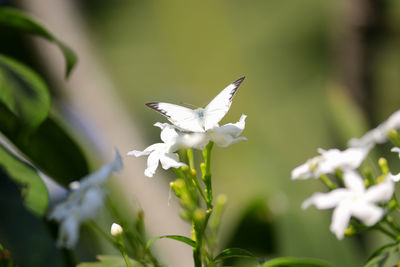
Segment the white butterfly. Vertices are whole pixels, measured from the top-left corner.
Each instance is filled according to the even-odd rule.
[[[245,77],[242,77],[229,85],[224,89],[204,108],[192,109],[170,103],[156,102],[146,103],[146,105],[164,116],[177,127],[183,130],[193,132],[204,132],[218,125],[219,121],[223,118],[228,111],[231,105],[234,96]]]

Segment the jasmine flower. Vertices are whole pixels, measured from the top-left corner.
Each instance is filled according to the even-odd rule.
[[[391,130],[395,130],[400,128],[400,110],[399,110],[395,112],[387,119],[387,120],[383,122],[375,128],[369,131],[364,135],[360,138],[353,138],[348,142],[352,146],[365,146],[379,144],[383,143],[387,140],[387,136],[388,134]]]
[[[363,180],[358,173],[350,170],[345,172],[343,177],[345,186],[346,187],[333,190],[327,193],[316,193],[302,203],[302,208],[305,209],[312,205],[316,206],[319,209],[327,209],[334,208],[330,230],[335,234],[338,239],[343,239],[345,230],[348,226],[351,216],[355,217],[368,226],[372,226],[378,222],[384,215],[384,209],[375,204],[381,202],[386,202],[390,200],[394,192],[394,182],[390,179],[386,179],[382,182],[380,184],[374,185],[366,189]]]
[[[156,126],[162,129],[161,134],[161,139],[164,143],[157,143],[152,145],[148,147],[142,151],[134,150],[127,153],[127,155],[132,155],[137,157],[144,156],[148,155],[147,164],[144,174],[149,177],[153,177],[160,161],[163,169],[177,168],[185,166],[187,165],[179,161],[179,157],[174,153],[179,147],[180,138],[179,135],[173,127],[168,124],[157,123],[153,126]]]
[[[361,164],[365,158],[368,154],[372,146],[368,145],[369,146],[357,147],[351,147],[345,150],[341,151],[337,149],[328,149],[330,150],[317,149],[320,155],[313,158],[309,160],[305,163],[299,166],[292,170],[291,175],[292,180],[298,179],[319,178],[323,174],[328,174],[332,173],[337,169],[341,169],[342,171],[351,170],[357,169]]]
[[[66,200],[56,206],[49,215],[49,219],[55,220],[61,223],[60,224],[57,245],[62,247],[71,248],[75,246],[79,238],[79,229],[81,222],[94,219],[102,205],[106,193],[103,186],[113,172],[119,172],[122,168],[122,161],[118,151],[115,151],[115,157],[114,161],[101,167],[99,170],[81,179],[80,182],[75,181],[70,184],[71,191]]]
[[[217,126],[213,128],[206,133],[208,136],[209,140],[214,142],[217,146],[225,147],[243,140],[247,140],[247,138],[245,137],[239,137],[240,135],[243,131],[245,127],[245,120],[247,116],[243,114],[238,122],[233,124],[231,123],[226,124],[222,126]]]

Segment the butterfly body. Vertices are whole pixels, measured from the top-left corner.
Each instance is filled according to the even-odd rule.
[[[229,85],[224,89],[204,108],[192,109],[173,104],[160,102],[155,102],[147,103],[146,105],[164,116],[177,127],[185,131],[194,132],[205,132],[218,125],[219,121],[223,118],[230,108],[233,98],[236,93],[238,88],[244,79],[246,77],[242,77]]]

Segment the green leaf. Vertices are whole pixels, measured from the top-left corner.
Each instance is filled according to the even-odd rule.
[[[66,45],[58,39],[43,26],[41,25],[33,19],[26,15],[22,12],[16,9],[4,7],[0,8],[0,24],[8,26],[27,33],[38,35],[56,44],[59,48],[63,54],[66,62],[66,77],[69,76],[77,61],[77,57],[75,53]]]
[[[193,240],[184,236],[176,235],[163,235],[165,236],[160,236],[154,237],[149,240],[146,245],[146,249],[148,249],[155,241],[160,239],[165,238],[176,240],[187,244],[188,245],[192,247],[196,247],[196,242]]]
[[[88,174],[88,165],[85,157],[79,147],[61,126],[55,121],[49,117],[32,133],[25,131],[21,126],[19,120],[6,108],[0,102],[0,130],[35,166],[58,182],[62,185],[66,186],[71,182],[79,179]]]
[[[1,216],[0,223],[0,242],[5,248],[11,252],[11,257],[20,267],[31,266],[41,266],[45,267],[64,266],[61,259],[61,252],[54,246],[54,241],[44,224],[39,218],[26,209],[21,198],[21,193],[4,169],[0,167],[0,204],[0,212]]]
[[[0,101],[16,116],[20,119],[24,127],[34,129],[47,117],[50,107],[50,98],[49,91],[46,85],[39,75],[23,64],[18,62],[15,60],[0,54]]]
[[[229,248],[224,250],[220,253],[214,258],[214,261],[218,261],[230,258],[240,257],[241,258],[252,258],[257,259],[257,257],[250,252],[246,250],[239,248]]]
[[[49,198],[48,194],[47,189],[43,181],[34,168],[19,159],[12,154],[4,147],[0,143],[0,163],[5,169],[11,178],[19,184],[23,188],[22,192],[25,206],[32,211],[38,215],[43,216],[47,210]]]
[[[326,262],[317,259],[301,258],[283,257],[281,258],[277,258],[266,262],[259,267],[284,267],[282,266],[289,267],[332,267],[334,266]]]
[[[379,267],[383,266],[388,259],[399,250],[399,243],[395,242],[397,243],[393,243],[385,245],[380,248],[373,253],[367,261],[367,262],[364,267]]]
[[[108,255],[98,255],[96,258],[100,261],[98,262],[92,262],[82,263],[76,266],[79,267],[126,267],[126,264],[123,257],[122,256]],[[132,267],[143,267],[143,265],[131,259],[130,259]]]

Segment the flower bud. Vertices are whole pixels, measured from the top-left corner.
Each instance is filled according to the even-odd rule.
[[[111,227],[111,231],[110,231],[112,236],[116,237],[120,236],[123,232],[123,228],[118,224],[117,223],[113,223]]]
[[[385,175],[389,173],[389,169],[388,167],[387,160],[385,158],[381,157],[378,161],[378,163],[380,167],[383,174],[385,174]]]
[[[351,224],[345,231],[344,233],[346,236],[350,236],[356,234],[356,230]]]
[[[200,209],[196,209],[194,212],[193,216],[195,221],[200,222],[201,222],[205,219],[206,213],[204,210]]]

